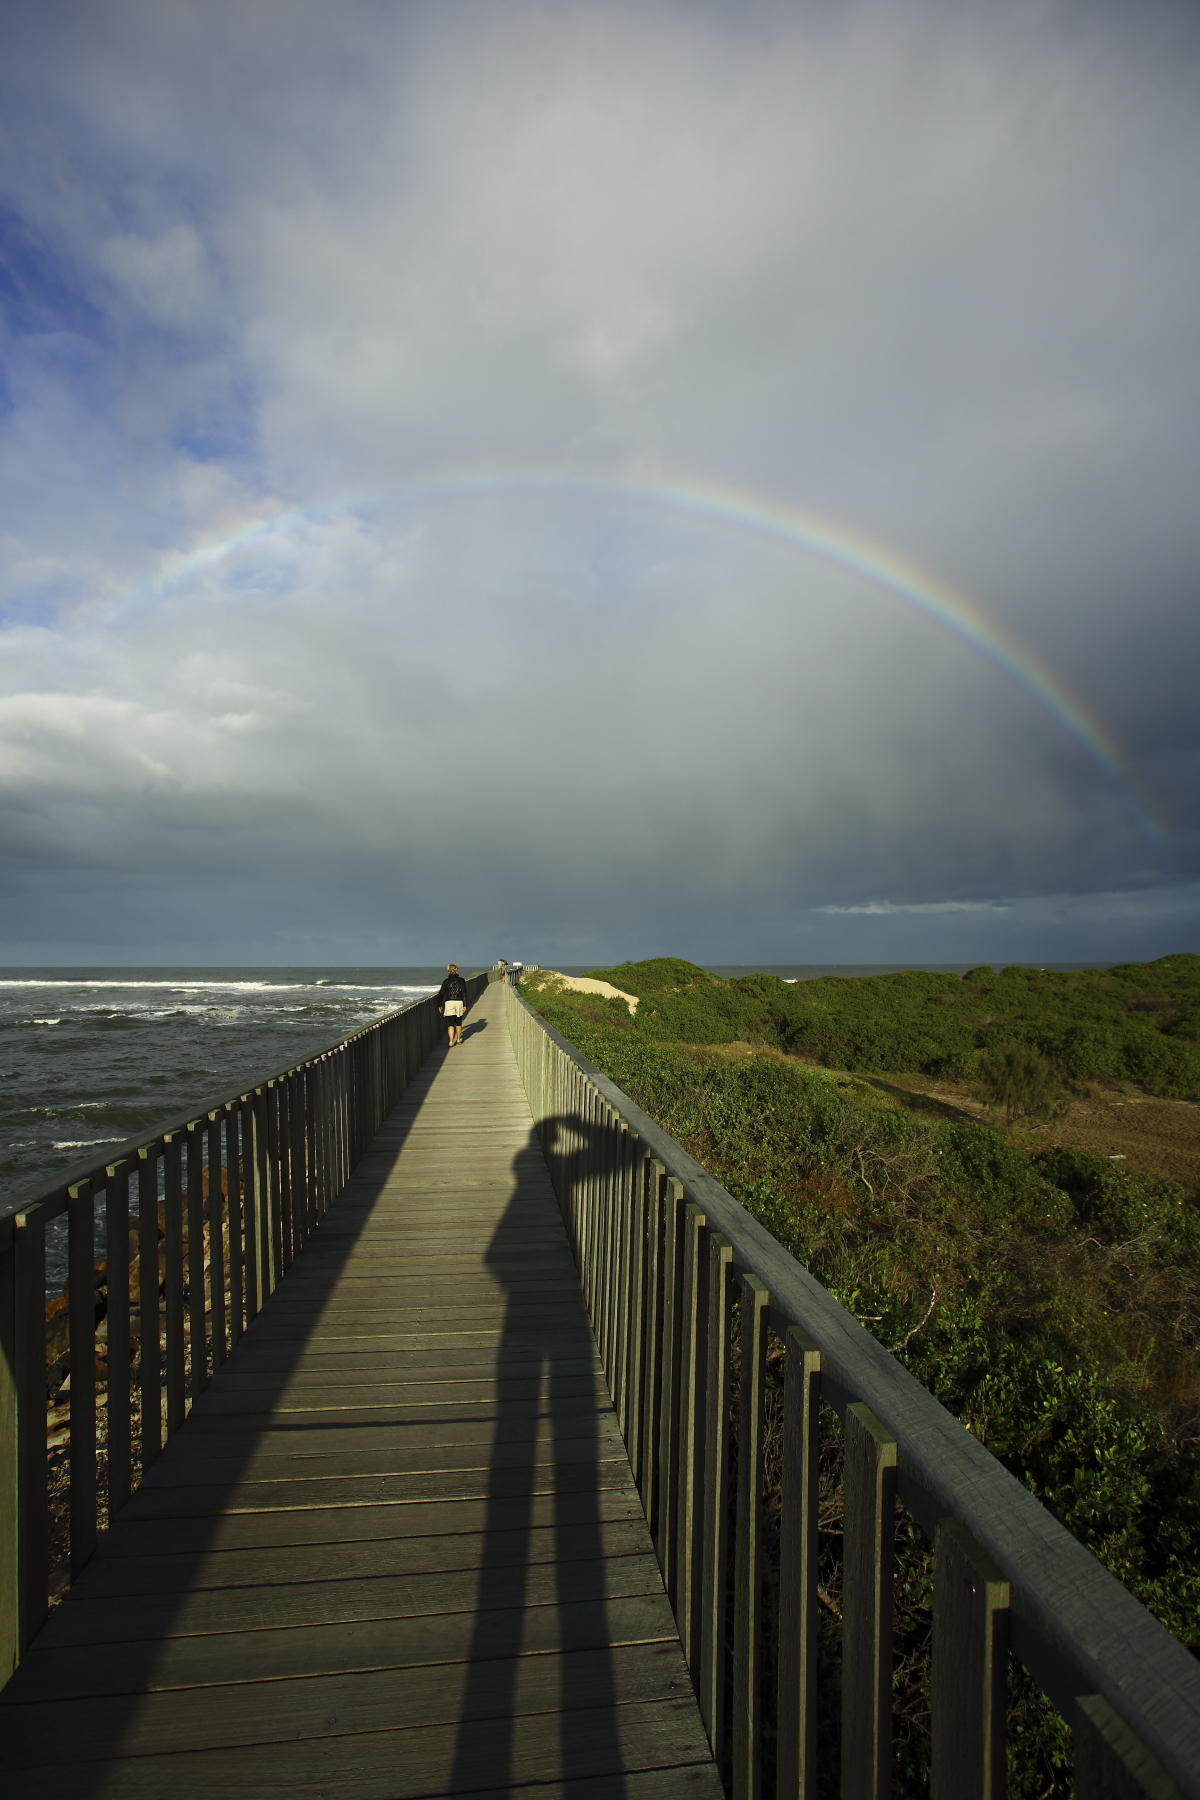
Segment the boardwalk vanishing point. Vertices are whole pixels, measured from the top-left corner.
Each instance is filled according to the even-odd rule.
[[[220,1794],[287,1795],[292,1800],[405,1800],[422,1795],[525,1794],[576,1800],[658,1800],[677,1795],[718,1800],[722,1792],[589,1325],[576,1270],[504,1021],[502,988],[493,984],[472,1010],[461,1049],[435,1049],[361,1159],[340,1196],[38,1634],[0,1698],[0,1763],[6,1800],[192,1800]]]

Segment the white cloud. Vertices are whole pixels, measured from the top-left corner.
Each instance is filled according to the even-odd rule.
[[[828,905],[814,909],[821,913],[831,915],[859,915],[885,917],[900,914],[997,913],[1011,910],[1014,903],[1010,901],[946,901],[911,903],[893,903],[889,901],[874,901],[858,905]]]
[[[1154,4],[1128,19],[1074,6],[951,9],[947,0],[865,0],[843,7],[447,3],[435,9],[77,7],[70,52],[33,9],[12,30],[13,405],[0,427],[8,606],[0,731],[0,828],[17,860],[21,941],[47,869],[85,854],[120,865],[148,893],[165,867],[250,885],[211,909],[232,948],[264,907],[346,905],[404,938],[440,912],[466,933],[508,919],[578,945],[612,932],[736,946],[823,929],[999,930],[1039,894],[1169,890],[1195,855],[1194,581],[1200,538],[1192,493],[1200,380],[1191,301],[1200,265],[1191,182],[1200,142],[1188,12]],[[1138,825],[1136,798],[1001,675],[848,576],[695,516],[600,495],[430,488],[438,472],[530,469],[661,480],[701,478],[801,507],[912,554],[980,600],[1081,688],[1176,813],[1166,846]]]

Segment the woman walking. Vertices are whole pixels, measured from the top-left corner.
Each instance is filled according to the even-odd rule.
[[[467,991],[466,983],[458,971],[458,965],[450,964],[436,998],[438,1011],[442,1013],[448,1029],[448,1047],[455,1047],[462,1042],[462,1022],[466,1011]]]

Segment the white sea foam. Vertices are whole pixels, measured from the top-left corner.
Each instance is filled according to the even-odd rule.
[[[204,981],[193,978],[155,981],[84,978],[73,980],[58,978],[0,978],[0,990],[34,988],[100,990],[148,989],[191,994],[206,992],[241,992],[263,994],[320,990],[323,1000],[345,992],[423,994],[434,990],[437,984],[303,982],[235,981]]]

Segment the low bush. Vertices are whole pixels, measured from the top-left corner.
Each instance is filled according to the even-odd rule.
[[[744,1038],[780,1041],[787,1007],[765,976],[723,986],[687,964],[662,961],[598,973],[642,999],[634,1020],[622,1005],[578,995],[534,998],[546,1017],[705,1166],[1177,1635],[1200,1655],[1200,1377],[1200,1210],[1185,1190],[1087,1153],[1053,1148],[1030,1156],[997,1130],[919,1116],[845,1071],[787,1061],[775,1052],[728,1055],[733,1014]],[[923,1662],[914,1649],[928,1628],[928,1554],[916,1533],[902,1542],[897,1705],[913,1748],[898,1792],[922,1792]],[[1061,1727],[1021,1676],[1009,1772],[1013,1796],[1070,1794],[1069,1744]],[[923,1006],[948,991],[939,976],[911,983]],[[975,970],[976,989],[1003,980]]]

